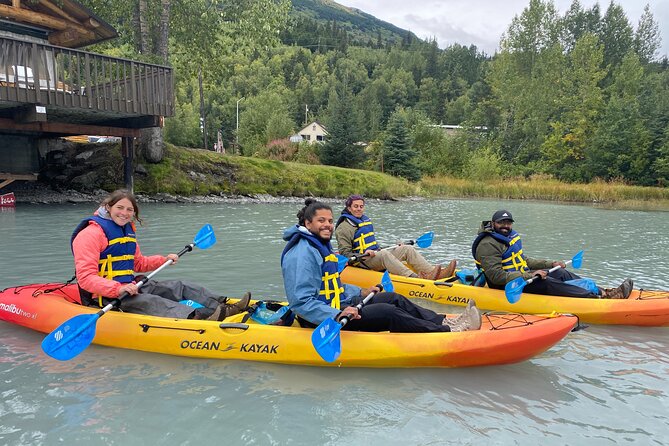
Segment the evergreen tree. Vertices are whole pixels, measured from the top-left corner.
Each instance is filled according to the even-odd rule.
[[[437,43],[437,41],[433,39],[429,43],[426,50],[424,55],[425,63],[425,67],[423,77],[434,78],[439,78],[439,69],[438,65],[439,49]]]
[[[587,23],[587,15],[580,4],[579,0],[574,0],[562,20],[562,33],[561,42],[567,52],[571,51],[574,47],[576,43],[586,31]]]
[[[667,126],[665,133],[665,142],[660,148],[658,152],[658,157],[655,161],[653,165],[654,173],[657,179],[657,185],[665,187],[669,186],[669,126]]]
[[[647,4],[642,15],[639,20],[638,26],[634,38],[634,47],[637,54],[643,63],[648,63],[654,60],[658,50],[661,45],[661,40],[658,23],[654,20],[648,4]]]
[[[419,91],[419,100],[416,106],[416,108],[424,111],[433,121],[438,122],[442,121],[444,100],[442,94],[443,90],[439,88],[439,86],[435,79],[429,77],[427,78],[423,78]]]
[[[639,101],[639,96],[643,69],[635,53],[630,52],[623,60],[612,76],[613,83],[609,88],[610,98],[604,110],[590,144],[586,152],[590,174],[606,179],[621,178],[639,184],[646,180],[653,161],[649,156],[650,138],[648,130],[644,127],[643,116]]]
[[[519,55],[517,59],[519,66],[524,68],[527,73],[531,73],[538,57],[542,50],[554,46],[559,40],[559,31],[560,21],[555,6],[552,1],[530,0],[529,6],[524,9],[520,16],[515,16],[502,39],[501,43],[502,49]]]
[[[412,181],[416,181],[420,179],[421,175],[420,171],[416,164],[416,152],[411,146],[407,126],[404,118],[401,113],[401,109],[397,109],[390,117],[383,142],[383,152],[382,156],[384,171],[392,175],[404,177]]]
[[[360,168],[364,157],[364,153],[361,147],[355,145],[356,140],[355,115],[352,111],[353,98],[349,91],[345,90],[340,94],[333,90],[330,96],[328,107],[329,116],[327,129],[328,135],[320,151],[320,159],[323,164],[351,168]]]
[[[634,41],[632,28],[626,15],[621,6],[611,2],[602,20],[600,39],[604,45],[604,64],[614,67],[619,65],[622,61],[623,57],[633,48]]]
[[[605,77],[605,71],[600,68],[603,58],[603,51],[596,36],[588,33],[577,41],[573,51],[568,55],[567,66],[562,83],[562,90],[555,95],[561,103],[562,113],[556,116],[551,124],[553,131],[547,138],[541,148],[545,164],[546,171],[556,174],[561,178],[574,181],[581,178],[581,169],[584,163],[586,147],[590,144],[596,121],[604,105],[603,94],[598,84]]]

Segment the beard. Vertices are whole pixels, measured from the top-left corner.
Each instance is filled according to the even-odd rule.
[[[501,229],[496,229],[496,233],[497,232],[505,236],[507,236],[510,234],[511,230],[512,229],[504,228],[499,228]]]

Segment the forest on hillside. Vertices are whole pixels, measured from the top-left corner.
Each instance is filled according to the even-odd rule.
[[[344,19],[325,21],[292,14],[289,0],[89,0],[87,5],[119,30],[120,38],[95,47],[94,51],[172,65],[176,73],[176,116],[165,121],[165,140],[180,146],[204,147],[203,128],[210,149],[220,130],[227,150],[249,156],[380,170],[414,180],[424,176],[450,176],[474,179],[546,176],[568,181],[617,180],[632,184],[666,186],[669,181],[669,61],[657,58],[661,42],[658,26],[647,5],[638,23],[632,25],[621,6],[612,1],[604,11],[598,4],[586,9],[577,0],[561,15],[551,0],[530,0],[523,12],[515,17],[500,40],[500,51],[490,56],[471,46],[455,42],[441,50],[435,41],[425,42],[408,33],[396,39],[376,31],[366,37],[352,36]],[[331,134],[324,145],[291,144],[287,138],[313,119],[323,123]],[[453,136],[448,136],[433,124],[461,125],[466,129]]]

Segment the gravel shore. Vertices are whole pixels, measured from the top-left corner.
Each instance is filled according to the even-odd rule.
[[[107,191],[100,189],[89,192],[82,192],[70,189],[62,190],[57,190],[40,183],[21,183],[3,189],[0,193],[14,192],[17,204],[54,204],[77,203],[99,203],[108,195]],[[160,193],[152,196],[135,194],[140,203],[271,203],[303,203],[304,197],[279,197],[263,194],[249,196],[231,195],[181,196]],[[330,204],[333,200],[340,201],[342,199],[323,198],[318,199]],[[418,199],[413,197],[408,199]]]

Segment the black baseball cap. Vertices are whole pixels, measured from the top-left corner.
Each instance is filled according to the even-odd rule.
[[[505,220],[509,220],[512,222],[514,222],[513,218],[511,213],[505,210],[498,210],[493,214],[492,219],[493,222],[499,222]]]

